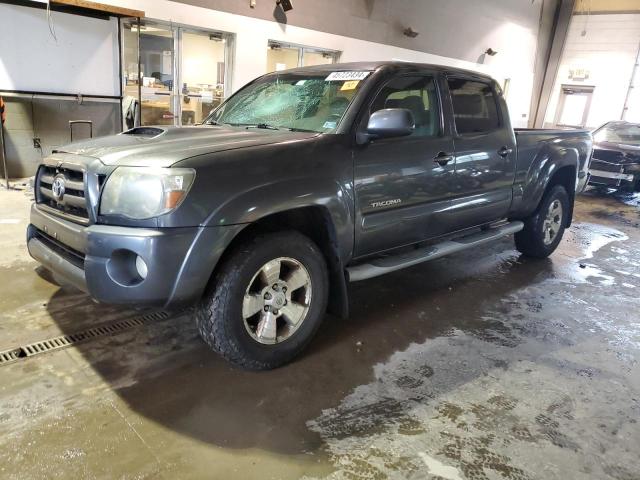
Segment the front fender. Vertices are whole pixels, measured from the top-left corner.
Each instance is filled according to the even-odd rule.
[[[214,209],[204,222],[204,226],[217,226],[253,223],[271,215],[305,207],[322,207],[328,212],[335,230],[338,252],[341,259],[346,260],[352,255],[354,240],[354,221],[353,208],[354,202],[348,186],[344,186],[337,182],[329,179],[294,178],[285,180],[266,183],[241,192],[228,198]]]

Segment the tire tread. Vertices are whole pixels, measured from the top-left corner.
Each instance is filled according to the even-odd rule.
[[[225,313],[233,300],[232,286],[240,280],[243,269],[250,260],[250,256],[252,252],[270,242],[284,243],[289,242],[305,242],[314,255],[318,255],[322,260],[324,267],[324,280],[326,286],[328,276],[322,255],[317,247],[311,240],[295,231],[264,234],[259,235],[237,246],[223,262],[204,295],[197,309],[196,317],[197,327],[201,337],[209,347],[231,363],[245,369],[252,370],[262,370],[271,369],[288,362],[291,358],[286,358],[281,361],[267,362],[258,360],[247,355],[238,342],[234,341],[234,337],[228,329],[228,322],[223,320]],[[312,339],[313,333],[296,348],[294,356],[302,350]],[[321,307],[322,313],[326,308],[326,294],[320,301],[324,303]]]
[[[562,238],[567,220],[566,216],[569,210],[569,197],[565,188],[561,185],[556,184],[545,192],[541,201],[535,212],[524,220],[524,229],[515,234],[515,244],[518,251],[527,256],[535,258],[547,258],[556,249]],[[563,226],[555,242],[550,245],[545,245],[542,240],[539,229],[543,220],[541,216],[543,216],[552,198],[560,198],[563,202]]]

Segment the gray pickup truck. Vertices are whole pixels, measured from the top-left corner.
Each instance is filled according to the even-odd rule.
[[[271,369],[293,359],[313,337],[327,310],[342,317],[348,315],[348,282],[360,281],[515,234],[516,249],[530,257],[546,257],[554,251],[571,222],[575,194],[585,187],[593,139],[588,131],[512,130],[500,86],[486,75],[440,66],[395,62],[324,65],[272,73],[252,81],[212,112],[202,125],[187,127],[138,127],[121,134],[72,144],[54,151],[38,169],[35,186],[36,197],[27,234],[29,253],[41,264],[101,302],[166,307],[197,303],[195,319],[204,342],[231,362],[249,369]]]

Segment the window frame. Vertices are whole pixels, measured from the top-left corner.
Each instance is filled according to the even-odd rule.
[[[327,49],[320,47],[311,46],[287,42],[280,41],[272,39],[268,39],[267,44],[267,48],[269,49],[275,46],[282,48],[286,48],[298,50],[297,66],[292,68],[304,68],[304,59],[305,53],[317,53],[330,55],[332,61],[326,65],[337,64],[343,52],[339,50]],[[266,72],[267,74],[272,73],[276,73],[279,71],[275,70]]]
[[[224,72],[223,93],[220,105],[210,112],[214,111],[232,95],[233,90],[236,44],[237,34],[232,32],[152,18],[139,19],[130,17],[121,17],[118,22],[119,32],[118,37],[120,53],[118,57],[120,64],[120,86],[122,93],[120,101],[120,110],[122,110],[122,103],[127,85],[124,65],[127,60],[125,49],[125,34],[126,26],[137,29],[135,49],[136,55],[138,85],[136,99],[139,103],[134,125],[142,127],[142,76],[140,36],[142,32],[142,28],[147,26],[165,29],[171,33],[172,45],[172,71],[174,87],[170,92],[171,99],[169,105],[174,117],[174,121],[170,126],[182,126],[182,109],[181,84],[183,80],[182,63],[185,56],[184,49],[183,33],[219,36],[225,42],[224,53]],[[123,131],[127,129],[122,113],[120,119]]]
[[[451,126],[456,137],[463,137],[485,135],[489,135],[494,133],[503,129],[505,125],[502,109],[499,100],[500,95],[497,89],[495,80],[482,77],[476,77],[471,75],[451,74],[444,74],[444,82],[446,86],[452,118],[451,119]],[[455,79],[484,84],[489,86],[493,94],[496,110],[498,117],[498,126],[490,130],[479,132],[471,132],[459,133],[457,127],[453,102],[453,97],[449,83],[450,80],[457,80]]]
[[[421,141],[433,139],[437,139],[445,137],[444,106],[438,72],[428,72],[400,72],[392,74],[389,78],[382,80],[369,95],[369,97],[365,103],[361,108],[361,113],[357,121],[356,133],[365,133],[368,120],[371,115],[371,108],[381,91],[390,83],[400,78],[408,77],[421,78],[431,78],[434,85],[436,94],[435,98],[436,102],[435,106],[438,110],[438,132],[436,135],[424,136],[416,136],[410,135],[402,137],[383,138],[375,141],[378,142],[401,141]]]

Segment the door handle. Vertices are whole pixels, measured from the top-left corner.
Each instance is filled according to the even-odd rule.
[[[454,156],[452,154],[441,151],[437,155],[434,159],[434,162],[439,164],[440,166],[444,166],[448,164],[450,162],[454,160]]]
[[[513,150],[514,149],[503,146],[497,153],[503,158],[507,156],[513,152]]]

